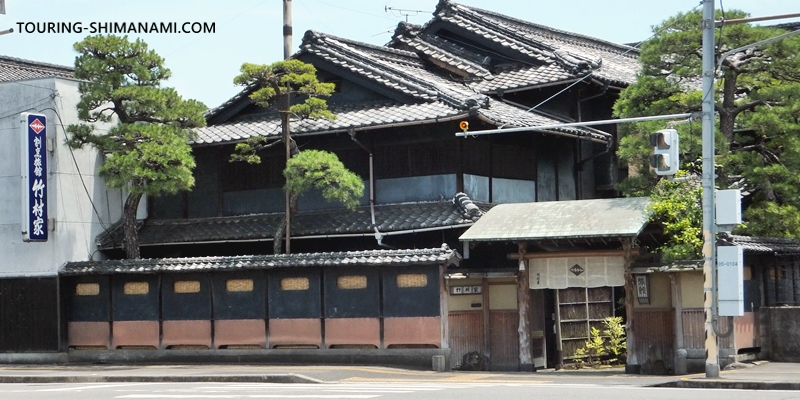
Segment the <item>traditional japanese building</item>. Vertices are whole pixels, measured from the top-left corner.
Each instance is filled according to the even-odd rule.
[[[401,23],[387,46],[370,45],[314,31],[307,32],[295,58],[316,66],[320,80],[335,83],[336,91],[327,101],[337,119],[292,121],[292,135],[301,149],[330,150],[363,179],[367,188],[358,210],[348,211],[314,193],[302,197],[291,227],[291,256],[271,255],[273,235],[285,210],[282,172],[285,154],[275,147],[262,152],[260,165],[229,162],[235,144],[254,136],[281,138],[278,112],[253,105],[247,89],[207,114],[208,126],[198,130],[194,144],[196,189],[175,196],[151,198],[139,232],[143,256],[154,261],[85,264],[69,263],[61,272],[70,284],[65,293],[77,293],[78,284],[95,297],[107,314],[69,314],[74,331],[68,342],[74,349],[98,346],[114,351],[141,345],[162,352],[251,346],[250,352],[270,354],[288,346],[326,351],[347,346],[373,349],[383,355],[402,349],[449,355],[452,365],[459,364],[464,353],[475,351],[488,355],[493,369],[529,370],[558,362],[545,354],[545,320],[535,321],[539,339],[534,363],[519,327],[533,325],[535,316],[520,313],[520,300],[529,301],[530,289],[522,285],[517,261],[508,256],[519,252],[518,242],[503,239],[490,244],[459,241],[459,237],[497,204],[559,202],[619,197],[613,185],[626,173],[615,163],[616,133],[613,125],[596,128],[562,128],[457,138],[460,121],[469,122],[469,131],[516,127],[533,127],[578,121],[608,119],[619,91],[636,78],[636,49],[443,0],[424,26]],[[353,316],[363,322],[358,332],[344,333],[340,328],[348,316],[327,296],[355,283],[381,294]],[[240,256],[297,263],[285,268],[248,267],[247,294],[227,294],[228,271],[239,271]],[[140,283],[142,308],[150,310],[147,315],[126,315],[114,296],[124,296],[128,281]],[[423,270],[406,273],[388,261],[420,249],[440,249],[435,262],[411,262]],[[122,257],[121,229],[117,225],[98,237],[97,246],[110,257]],[[247,304],[259,304],[252,314],[234,317],[216,308],[240,295]],[[423,277],[439,296],[406,297],[398,285],[419,285]],[[535,293],[538,316],[550,315],[554,290]],[[619,281],[609,281],[603,298],[611,305],[619,298]],[[240,324],[253,341],[232,343],[231,324]],[[356,264],[337,265],[340,252],[367,257]],[[620,241],[593,244],[617,252]],[[289,278],[303,290],[292,291],[280,286]],[[530,253],[554,250],[548,244],[528,249]],[[68,307],[88,300],[76,295],[67,300]],[[160,292],[161,306],[143,304]],[[76,332],[87,332],[90,325],[98,330],[87,338]],[[151,338],[144,343],[129,343],[131,337]],[[419,275],[408,283],[396,274]],[[181,304],[203,304],[202,309],[181,308]],[[309,307],[295,310],[287,305],[299,302]],[[467,280],[458,280],[460,271],[468,272]],[[452,260],[460,252],[458,269]],[[602,315],[614,315],[613,306]],[[561,224],[547,226],[557,232]]]

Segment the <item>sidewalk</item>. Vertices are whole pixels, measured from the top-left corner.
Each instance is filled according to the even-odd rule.
[[[734,365],[735,369],[720,371],[720,378],[705,378],[705,374],[689,375],[668,383],[657,385],[663,387],[696,388],[737,389],[764,390],[800,390],[800,363],[789,363],[767,362],[760,361],[753,363],[738,363]]]
[[[434,372],[382,367],[352,366],[276,366],[254,365],[166,365],[150,366],[128,365],[0,365],[0,383],[76,383],[99,382],[216,382],[325,383],[404,382],[455,383],[571,384],[590,384],[614,386],[745,389],[766,390],[800,390],[800,364],[764,362],[748,368],[722,371],[719,379],[706,379],[704,374],[681,376],[654,376],[626,375],[621,368],[594,370],[589,369],[560,371],[546,370],[533,373],[485,371],[481,372]]]

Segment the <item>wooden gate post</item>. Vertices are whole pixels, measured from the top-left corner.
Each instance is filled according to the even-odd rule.
[[[519,269],[517,278],[518,288],[517,286],[519,321],[518,327],[519,345],[519,367],[520,371],[535,371],[535,367],[533,363],[531,345],[531,339],[529,323],[530,319],[530,299],[529,274],[525,259],[526,247],[526,243],[518,243],[519,253]]]

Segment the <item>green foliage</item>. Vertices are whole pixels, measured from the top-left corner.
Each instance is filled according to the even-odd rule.
[[[330,96],[336,87],[333,83],[325,83],[319,82],[316,76],[316,67],[298,60],[290,59],[267,65],[244,63],[241,67],[240,74],[234,78],[234,84],[255,88],[250,97],[251,101],[260,106],[267,108],[277,106],[283,111],[287,111],[286,105],[291,97],[305,97],[304,102],[288,106],[288,113],[300,119],[310,118],[315,119],[323,118],[332,120],[336,118],[335,114],[329,111],[325,100],[320,98]],[[259,164],[261,160],[258,152],[277,143],[265,137],[256,136],[236,145],[234,152],[231,156],[230,161],[243,161],[253,164]],[[282,120],[282,124],[287,124],[291,122],[287,118]]]
[[[104,133],[95,132],[93,125],[80,124],[69,126],[67,144],[75,149],[89,144],[108,156],[99,171],[110,188],[127,187],[132,194],[162,195],[192,188],[194,182],[192,171],[195,165],[188,142],[195,134],[190,128],[206,125],[203,114],[206,108],[200,101],[182,99],[174,89],[160,87],[161,82],[170,76],[170,71],[163,66],[164,60],[139,39],[131,43],[124,37],[98,35],[87,38],[73,46],[79,54],[75,62],[75,76],[86,81],[80,83],[81,99],[77,106],[79,118],[87,122],[112,122],[115,118],[119,123]]]
[[[605,347],[605,338],[601,336],[601,332],[595,327],[591,327],[590,334],[590,339],[586,341],[585,346],[591,362],[592,358],[603,354]]]
[[[800,58],[795,56],[800,49],[800,37],[795,36],[725,58],[717,75],[714,94],[719,118],[716,131],[717,183],[719,188],[740,187],[746,197],[743,202],[750,207],[744,213],[746,224],[738,228],[739,233],[767,236],[800,238]],[[623,91],[614,106],[614,114],[620,117],[630,117],[699,111],[703,96],[700,90],[702,63],[701,11],[679,14],[653,28],[657,35],[643,44],[639,59],[642,69],[636,82]],[[663,121],[620,125],[619,159],[629,165],[630,176],[618,187],[626,196],[648,196],[657,191],[655,199],[667,202],[659,207],[660,216],[669,218],[676,213],[672,209],[692,202],[696,194],[673,187],[664,187],[650,169],[648,159],[652,152],[647,135],[665,127]],[[717,31],[717,62],[723,52],[781,34],[786,31],[746,24],[725,25]],[[697,246],[694,236],[700,230],[701,223],[692,216],[672,220],[673,233],[680,236],[669,252],[671,258],[695,257]],[[688,175],[699,174],[700,143],[701,137],[699,124],[678,125],[680,135],[682,170]],[[724,18],[729,20],[748,16],[743,11],[727,10]],[[685,196],[670,203],[664,197],[669,193]],[[688,222],[695,224],[690,231],[680,231]]]
[[[609,354],[614,357],[609,361],[613,363],[625,358],[627,347],[626,334],[625,327],[622,320],[622,317],[609,317],[603,320],[603,323],[606,329],[603,331],[604,335],[608,337],[608,342],[605,346],[605,348]]]
[[[575,354],[575,361],[578,368],[582,368],[587,359],[589,364],[593,366],[598,365],[600,356],[611,356],[608,362],[615,363],[622,359],[626,353],[626,337],[625,328],[622,322],[622,317],[607,317],[602,321],[605,328],[603,331],[591,326],[590,339],[585,342],[583,347],[576,349]]]
[[[316,75],[316,68],[312,65],[294,59],[290,59],[267,65],[244,63],[240,69],[241,74],[234,78],[234,84],[242,86],[253,86],[257,89],[250,95],[250,99],[256,104],[262,107],[270,107],[283,95],[288,94],[307,97],[305,103],[292,106],[289,111],[301,117],[314,118],[336,118],[333,114],[327,111],[327,103],[318,96],[330,96],[335,88],[335,84],[319,82]]]
[[[702,188],[699,182],[694,180],[674,182],[664,179],[658,182],[651,195],[651,208],[653,212],[653,219],[663,225],[665,234],[669,237],[667,242],[658,249],[662,252],[663,262],[682,260],[699,259],[702,253]]]
[[[358,175],[346,169],[336,155],[327,151],[313,150],[306,150],[300,152],[288,161],[284,174],[286,178],[286,190],[300,195],[312,189],[320,189],[325,199],[332,202],[339,202],[351,210],[357,207],[364,190],[364,183]]]

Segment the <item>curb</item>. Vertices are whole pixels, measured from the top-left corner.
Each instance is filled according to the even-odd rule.
[[[183,376],[115,376],[91,375],[61,376],[0,376],[0,383],[94,383],[117,382],[221,382],[248,383],[285,383],[318,384],[324,383],[324,381],[299,374],[275,374],[273,375],[211,375]]]
[[[727,380],[698,380],[691,379],[687,380],[682,380],[653,385],[651,387],[686,388],[696,389],[698,388],[717,389],[762,390],[800,390],[800,382],[775,382],[753,381]]]

